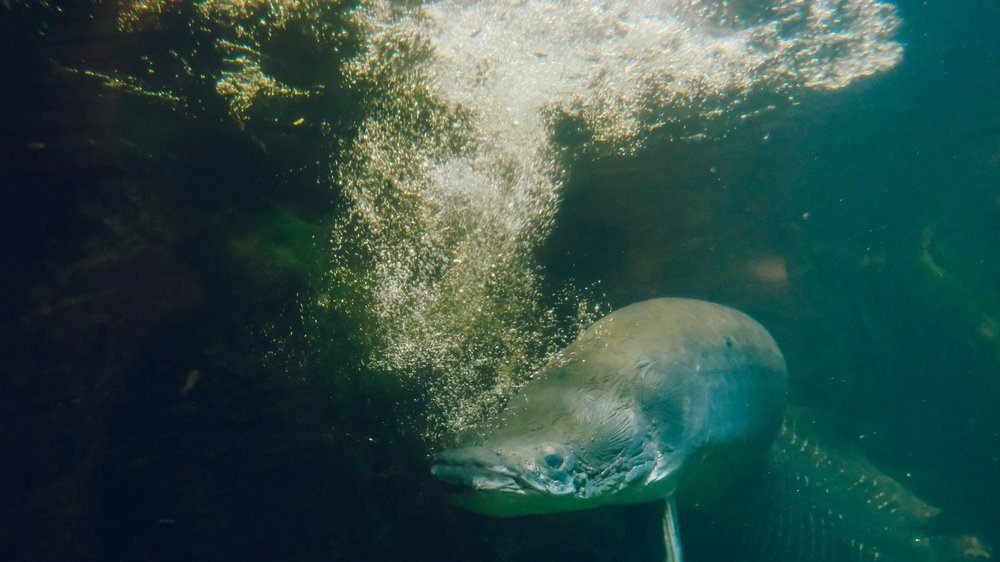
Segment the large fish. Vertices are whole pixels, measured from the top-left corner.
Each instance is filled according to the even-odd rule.
[[[764,456],[781,423],[787,383],[786,364],[775,342],[765,329],[745,314],[720,305],[690,299],[666,298],[632,304],[597,321],[516,394],[500,416],[466,438],[458,447],[439,453],[431,472],[442,480],[460,488],[452,499],[460,506],[486,515],[511,516],[585,509],[606,505],[664,500],[664,538],[667,560],[681,560],[676,514],[677,506],[698,506],[709,502],[725,490],[726,486]]]
[[[846,436],[843,423],[817,411],[789,407],[782,429],[763,463],[744,478],[706,512],[687,518],[693,554],[700,560],[740,562],[965,562],[990,560],[990,549],[982,539],[960,530],[960,526],[876,466]]]

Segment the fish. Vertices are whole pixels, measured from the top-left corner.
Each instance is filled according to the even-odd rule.
[[[872,463],[844,429],[851,425],[826,412],[794,405],[787,408],[782,426],[762,465],[750,471],[709,509],[687,516],[686,541],[698,560],[744,562],[966,562],[991,560],[991,548],[982,538],[962,530],[962,526]]]
[[[449,497],[455,505],[484,515],[506,517],[587,509],[607,505],[662,501],[665,558],[669,561],[682,561],[677,509],[709,504],[764,456],[781,426],[787,391],[787,367],[779,347],[765,328],[744,313],[719,304],[687,298],[658,298],[629,305],[596,321],[517,392],[499,415],[462,437],[456,446],[437,453],[430,472],[453,489]]]

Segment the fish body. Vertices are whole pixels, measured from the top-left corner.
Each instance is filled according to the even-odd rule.
[[[734,562],[982,562],[991,559],[988,546],[975,535],[948,531],[940,509],[926,502],[874,464],[846,436],[839,423],[818,412],[803,408],[789,408],[779,434],[759,469],[751,472],[705,513],[687,519],[688,545],[712,551],[695,555],[698,560],[730,560]]]
[[[439,452],[431,473],[459,490],[452,498],[457,505],[486,515],[511,516],[585,509],[607,504],[633,503],[667,499],[682,506],[699,506],[718,496],[734,478],[764,456],[781,423],[787,380],[785,362],[775,342],[762,326],[744,314],[721,305],[690,299],[662,298],[629,305],[597,321],[516,394],[500,415],[466,437],[457,447]]]

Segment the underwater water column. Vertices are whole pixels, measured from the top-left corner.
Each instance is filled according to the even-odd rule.
[[[371,323],[371,366],[422,380],[431,409],[429,434],[453,434],[492,410],[523,381],[544,356],[599,313],[584,291],[568,287],[566,300],[575,301],[576,318],[566,320],[545,303],[540,286],[544,275],[533,254],[550,232],[564,186],[566,149],[552,141],[554,126],[571,119],[581,124],[592,144],[612,153],[630,155],[652,131],[667,131],[679,140],[698,141],[744,117],[772,109],[803,89],[834,90],[896,65],[903,49],[893,38],[898,22],[893,5],[875,1],[784,1],[764,7],[732,2],[645,1],[431,2],[410,7],[379,1],[363,2],[352,15],[367,39],[361,54],[346,66],[350,80],[371,90],[361,131],[343,161],[339,181],[349,203],[349,214],[334,229],[334,281],[354,291],[343,307],[361,302]]]

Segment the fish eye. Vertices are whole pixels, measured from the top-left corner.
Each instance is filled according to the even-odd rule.
[[[555,454],[548,454],[544,456],[544,461],[550,468],[557,469],[562,467],[565,461],[561,455]]]

